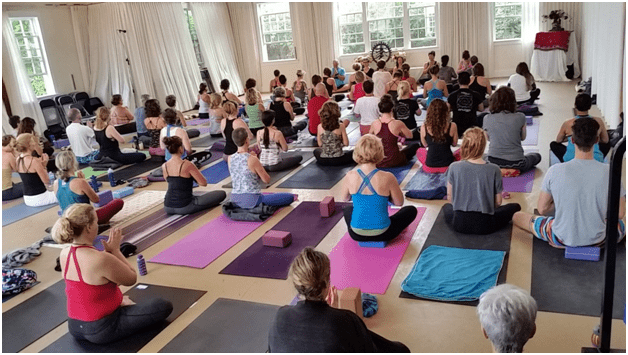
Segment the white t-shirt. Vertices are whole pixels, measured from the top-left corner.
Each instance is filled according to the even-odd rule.
[[[516,99],[517,102],[529,100],[531,95],[527,89],[526,78],[519,74],[514,74],[509,77],[508,83],[515,93]]]
[[[95,143],[95,134],[92,128],[83,125],[79,123],[71,123],[66,129],[67,136],[72,150],[77,157],[84,157],[92,153],[95,149],[92,148],[92,144]]]
[[[393,80],[392,75],[387,71],[376,71],[373,75],[374,88],[373,93],[376,98],[379,98],[386,94],[385,87],[387,83]]]
[[[370,125],[379,118],[380,114],[378,106],[380,99],[376,97],[369,96],[365,96],[357,99],[354,109],[354,113],[361,115],[360,125]]]

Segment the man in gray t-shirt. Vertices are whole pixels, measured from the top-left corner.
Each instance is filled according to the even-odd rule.
[[[538,206],[539,213],[543,215],[549,214],[555,208],[555,217],[535,216],[528,213],[518,212],[513,218],[514,223],[521,228],[530,232],[536,237],[546,241],[552,246],[561,248],[567,246],[575,247],[582,246],[598,245],[604,242],[606,224],[608,196],[609,166],[594,159],[592,146],[597,142],[597,133],[600,125],[594,120],[579,120],[574,124],[572,137],[576,150],[575,159],[566,163],[557,164],[549,168],[544,179],[539,197]],[[621,193],[619,219],[623,218],[625,214],[625,192],[622,186]],[[621,220],[618,227],[620,240],[625,236],[625,225]]]

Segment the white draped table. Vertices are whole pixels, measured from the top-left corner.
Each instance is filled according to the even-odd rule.
[[[560,49],[546,51],[535,49],[532,56],[530,70],[536,81],[569,81],[565,74],[567,70],[567,65],[574,65],[574,78],[581,76],[578,57],[578,46],[574,32],[571,32],[569,39],[569,45],[567,53]]]

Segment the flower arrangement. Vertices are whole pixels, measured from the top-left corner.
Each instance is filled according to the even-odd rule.
[[[549,31],[564,31],[564,28],[561,27],[561,24],[562,20],[566,20],[570,19],[571,20],[566,13],[562,10],[552,10],[548,15],[544,15],[542,16],[543,20],[543,22],[547,22],[548,20],[552,20],[552,29]]]

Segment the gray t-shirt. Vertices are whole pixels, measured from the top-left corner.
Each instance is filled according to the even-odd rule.
[[[448,181],[452,186],[452,203],[454,211],[479,212],[486,214],[494,214],[495,204],[495,195],[502,193],[502,180],[500,168],[496,165],[491,163],[481,164],[476,164],[465,161],[451,163],[448,170]]]
[[[511,113],[504,111],[499,113],[486,115],[483,122],[483,127],[488,133],[490,143],[488,156],[514,162],[524,159],[524,151],[522,145],[522,129],[526,124],[526,119],[524,114],[519,112],[515,113]]]
[[[545,176],[541,189],[545,192],[551,194],[555,205],[555,218],[552,228],[554,234],[568,246],[583,246],[595,244],[605,239],[605,230],[607,211],[609,165],[593,160],[574,159],[568,162],[551,166]],[[624,188],[622,187],[620,196],[625,196]]]
[[[444,80],[447,84],[451,84],[453,80],[453,79],[457,79],[457,74],[453,67],[445,66],[447,67],[441,67],[439,72],[438,75],[439,79]]]

